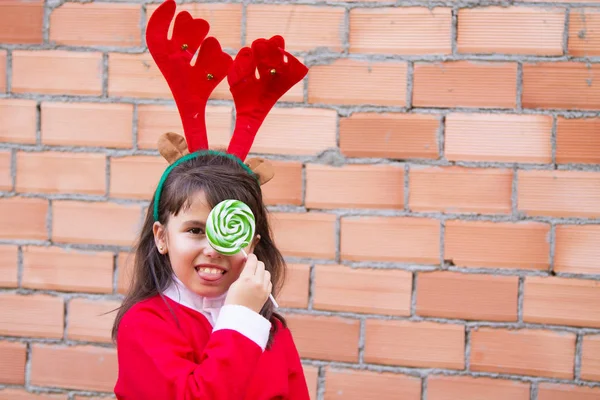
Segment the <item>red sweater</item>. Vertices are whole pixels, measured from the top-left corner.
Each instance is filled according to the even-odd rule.
[[[203,314],[165,297],[177,318],[179,325],[161,297],[157,296],[136,304],[124,316],[118,329],[117,345],[119,369],[115,392],[118,400],[190,400],[194,399],[211,400],[265,400],[270,399],[309,400],[309,395],[300,359],[290,332],[278,322],[278,331],[273,340],[272,347],[264,352],[260,344],[234,329],[215,329]],[[246,308],[244,312],[254,313]]]

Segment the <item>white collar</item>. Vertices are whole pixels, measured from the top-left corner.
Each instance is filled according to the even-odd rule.
[[[188,288],[174,275],[171,284],[162,293],[174,301],[194,310],[206,316],[211,316],[212,322],[216,319],[215,311],[218,311],[224,304],[227,292],[217,297],[204,297],[197,294]]]

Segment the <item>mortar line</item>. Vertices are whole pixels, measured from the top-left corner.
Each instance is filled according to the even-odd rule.
[[[570,21],[570,14],[571,10],[569,6],[568,5],[565,9],[565,18],[564,22],[562,43],[563,51],[563,55],[568,56],[568,41],[569,37]]]
[[[366,340],[366,320],[365,318],[361,318],[359,324],[359,332],[358,355],[358,364],[363,366],[364,362],[364,356]]]
[[[414,62],[411,61],[407,62],[406,87],[406,109],[410,111],[413,107],[413,102],[414,80]]]
[[[517,322],[519,323],[523,323],[523,316],[524,294],[524,284],[525,278],[521,276],[518,280],[518,289],[517,310]]]
[[[550,222],[550,230],[548,235],[549,247],[549,271],[550,275],[556,275],[555,268],[555,262],[556,240],[556,224]]]
[[[11,188],[10,192],[16,194],[16,190],[17,168],[17,157],[18,149],[14,148],[10,150],[10,166],[11,184]]]
[[[465,360],[465,372],[469,372],[471,368],[470,360],[471,356],[471,343],[472,339],[471,335],[472,331],[471,332],[471,327],[467,326],[465,326],[465,356],[464,362]]]
[[[314,309],[314,299],[316,287],[316,265],[312,263],[309,267],[309,286],[308,301],[308,305],[307,307],[310,312]]]
[[[576,381],[581,380],[581,366],[582,362],[583,342],[584,336],[579,332],[576,336],[575,350],[574,363],[574,378]]]
[[[551,139],[551,162],[555,170],[556,168],[557,170],[557,160],[556,156],[557,150],[557,138],[558,122],[558,118],[556,115],[552,115]]]
[[[451,51],[453,56],[458,56],[458,16],[460,5],[452,5],[451,17],[452,21],[451,22]]]
[[[409,208],[410,202],[410,167],[409,163],[405,163],[404,166],[404,194],[403,198],[404,204],[404,211],[406,212],[410,212],[410,206]]]
[[[418,274],[415,270],[415,272],[412,272],[411,283],[412,283],[411,290],[410,312],[410,316],[412,317],[416,317],[417,315],[417,297],[418,293],[417,289],[418,285]]]
[[[522,100],[523,94],[523,62],[521,61],[517,61],[517,67],[516,90],[516,107],[517,112],[522,112],[523,110]]]
[[[538,387],[537,382],[531,382],[530,391],[530,400],[538,400]]]
[[[6,92],[8,95],[12,94],[12,85],[13,67],[13,54],[12,50],[7,50],[6,53],[6,62],[5,66],[6,72],[5,82]]]

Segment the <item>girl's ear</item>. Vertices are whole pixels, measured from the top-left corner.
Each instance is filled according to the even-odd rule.
[[[256,246],[259,242],[261,237],[259,236],[261,235],[256,235],[252,242],[248,247],[248,251],[247,252],[248,254],[252,254],[253,253]]]
[[[153,225],[153,229],[154,239],[156,246],[160,254],[167,254],[168,250],[166,240],[166,227],[159,222],[157,220]]]

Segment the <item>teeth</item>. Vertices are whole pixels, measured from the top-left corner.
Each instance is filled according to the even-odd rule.
[[[200,272],[214,274],[221,274],[225,272],[221,270],[216,268],[214,268],[202,267],[197,270]]]

